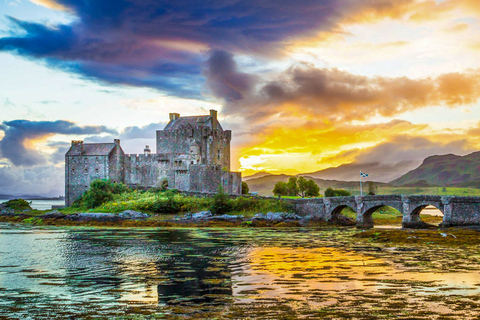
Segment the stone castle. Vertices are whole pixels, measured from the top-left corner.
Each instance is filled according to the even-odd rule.
[[[211,193],[216,192],[221,184],[225,192],[236,195],[241,194],[241,173],[230,171],[230,151],[231,131],[222,128],[217,118],[217,111],[210,109],[210,115],[182,117],[177,113],[170,113],[170,121],[164,129],[156,132],[156,153],[152,155],[147,145],[143,154],[125,154],[120,145],[120,140],[115,139],[113,143],[83,143],[83,141],[72,141],[72,145],[65,155],[65,179],[66,205],[69,206],[89,188],[90,182],[96,179],[109,179],[115,182],[120,182],[132,187],[138,187],[144,189],[161,186],[165,179],[168,183],[168,187],[184,191]]]

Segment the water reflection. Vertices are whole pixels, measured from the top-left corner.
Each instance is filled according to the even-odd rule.
[[[287,229],[283,230],[201,229],[140,230],[84,229],[57,230],[26,229],[5,224],[0,226],[0,317],[19,318],[78,318],[99,317],[108,318],[133,314],[159,315],[178,314],[190,317],[225,317],[226,309],[232,318],[241,318],[242,312],[250,312],[259,318],[270,318],[282,315],[296,316],[327,308],[333,317],[340,317],[341,312],[356,312],[355,302],[384,305],[386,311],[401,303],[437,309],[460,316],[464,309],[447,308],[443,300],[460,295],[476,301],[476,296],[480,301],[480,278],[476,256],[467,252],[444,248],[382,248],[371,246],[361,246],[349,237],[352,231]],[[282,304],[268,314],[265,305]],[[468,311],[478,314],[475,308]]]

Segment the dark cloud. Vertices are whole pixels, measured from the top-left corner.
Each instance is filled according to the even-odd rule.
[[[295,39],[315,36],[321,31],[336,32],[340,22],[362,20],[367,16],[369,20],[400,16],[415,0],[369,0],[365,1],[343,0],[304,0],[300,1],[280,0],[209,0],[192,2],[184,0],[153,1],[147,0],[125,1],[99,1],[57,0],[59,4],[77,17],[71,24],[49,25],[23,21],[10,17],[13,26],[11,36],[0,38],[0,50],[13,51],[29,57],[42,59],[52,66],[83,75],[88,78],[97,79],[111,83],[151,87],[184,97],[200,97],[203,88],[202,65],[207,58],[208,52],[213,49],[212,62],[221,58],[218,50],[236,53],[271,55],[280,53],[285,45]],[[230,86],[246,86],[247,76],[239,73],[230,78]],[[221,96],[230,99],[237,93],[220,91]],[[223,78],[218,73],[211,73],[213,82]]]
[[[117,133],[115,130],[102,126],[78,126],[72,122],[59,120],[57,121],[39,121],[17,120],[7,121],[0,124],[0,130],[4,131],[5,135],[0,142],[0,155],[4,158],[9,159],[11,163],[17,166],[30,166],[42,164],[46,162],[45,158],[42,154],[34,149],[28,148],[27,143],[32,140],[38,139],[42,139],[55,134],[77,135],[84,134]]]
[[[404,77],[393,78],[383,77],[369,77],[352,74],[338,69],[319,69],[309,64],[290,68],[279,76],[279,80],[266,82],[259,90],[242,100],[227,104],[224,110],[227,114],[240,114],[261,122],[266,118],[275,114],[288,115],[301,108],[303,115],[312,118],[334,121],[364,120],[377,115],[390,117],[416,109],[430,106],[441,105],[455,107],[474,103],[480,99],[480,72],[476,70],[471,70],[465,73],[455,73],[443,74],[436,78],[412,79]]]
[[[239,72],[238,67],[233,58],[233,55],[227,52],[219,50],[215,50],[211,54],[206,64],[205,74],[207,79],[207,84],[211,92],[218,97],[223,98],[225,101],[230,102],[243,99],[245,95],[250,93],[255,83],[255,77],[245,73]]]

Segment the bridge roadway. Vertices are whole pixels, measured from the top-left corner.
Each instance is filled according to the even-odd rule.
[[[305,216],[309,215],[314,216],[324,221],[334,221],[336,217],[344,208],[349,207],[357,213],[356,224],[357,228],[372,228],[374,224],[372,215],[375,211],[384,206],[389,206],[395,208],[403,215],[402,224],[403,228],[418,228],[424,226],[420,216],[420,212],[429,205],[433,206],[440,210],[443,214],[442,227],[473,225],[480,225],[480,197],[434,196],[436,195],[375,195],[373,196],[361,196],[317,198],[294,199],[290,200],[295,206],[295,211],[300,215]]]

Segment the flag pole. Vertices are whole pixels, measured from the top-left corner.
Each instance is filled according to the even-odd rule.
[[[360,195],[363,196],[362,179],[362,172],[360,168]]]

